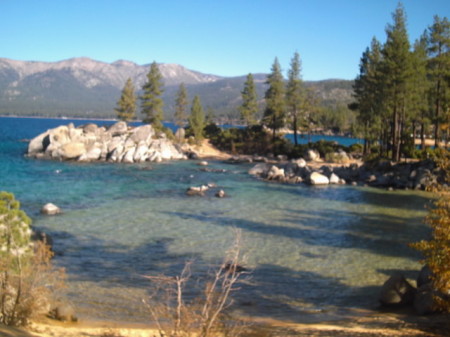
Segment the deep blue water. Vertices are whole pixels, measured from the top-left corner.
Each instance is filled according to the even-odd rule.
[[[423,238],[429,231],[422,222],[427,194],[416,192],[389,192],[379,189],[345,186],[312,187],[304,185],[288,185],[265,183],[246,174],[251,165],[231,165],[216,161],[210,161],[210,168],[225,169],[224,173],[202,172],[195,161],[135,164],[85,163],[37,160],[24,157],[29,139],[51,128],[71,122],[78,126],[92,121],[76,120],[0,118],[0,190],[13,192],[25,211],[32,217],[34,226],[49,233],[54,239],[55,263],[66,268],[68,279],[68,296],[77,308],[80,317],[146,322],[149,315],[141,300],[148,297],[149,282],[140,275],[166,274],[173,275],[180,272],[185,262],[192,259],[200,274],[205,278],[205,270],[222,259],[232,242],[232,227],[242,230],[244,259],[243,264],[252,270],[252,281],[242,285],[235,308],[242,315],[267,317],[297,321],[316,321],[341,318],[354,308],[364,312],[376,308],[379,285],[392,273],[402,271],[409,277],[414,277],[414,270],[419,270],[418,257],[406,244]],[[202,198],[185,196],[185,190],[189,187],[212,182],[230,196],[222,200],[214,197],[214,191]],[[62,208],[63,214],[53,217],[42,216],[38,211],[46,202],[53,202]],[[114,122],[98,121],[98,124],[110,124]]]

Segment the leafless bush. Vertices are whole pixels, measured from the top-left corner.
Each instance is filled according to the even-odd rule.
[[[225,336],[239,336],[245,329],[245,324],[238,320],[232,318],[227,314],[227,310],[233,302],[231,294],[239,290],[237,283],[249,277],[249,272],[239,264],[241,259],[241,232],[235,229],[235,241],[233,247],[227,252],[227,256],[217,268],[209,274],[207,280],[200,282],[194,279],[191,271],[193,263],[192,261],[186,263],[181,273],[177,276],[172,277],[166,276],[143,276],[152,281],[155,289],[149,301],[144,301],[148,306],[153,320],[157,326],[160,337],[187,337],[194,336],[198,337]],[[201,295],[189,300],[186,294],[186,288],[188,284],[194,286],[201,283]]]

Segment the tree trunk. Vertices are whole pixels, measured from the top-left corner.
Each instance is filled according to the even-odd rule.
[[[440,125],[439,121],[440,115],[440,93],[441,83],[439,79],[437,82],[436,92],[435,111],[435,135],[434,133],[435,147],[438,148],[439,146],[439,129]]]
[[[293,124],[294,138],[294,143],[296,147],[298,145],[297,134],[297,116],[298,115],[294,114]]]
[[[421,142],[421,150],[423,151],[425,148],[425,124],[423,121],[421,124],[420,136]]]

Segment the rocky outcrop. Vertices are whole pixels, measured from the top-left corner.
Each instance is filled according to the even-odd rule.
[[[130,163],[135,163],[149,161],[159,162],[164,160],[179,159],[186,159],[185,155],[162,133],[156,133],[150,124],[131,128],[123,121],[116,123],[108,128],[92,124],[76,127],[72,124],[55,128],[45,132],[31,140],[28,147],[28,156],[38,158],[44,158],[62,160],[73,160],[86,162],[99,161],[104,161]]]
[[[265,162],[258,163],[248,171],[248,173],[266,180],[291,183],[306,182],[312,185],[335,184],[342,184],[363,185],[393,189],[415,189],[424,190],[436,183],[443,184],[448,183],[445,179],[445,172],[441,169],[436,167],[435,163],[429,160],[420,162],[410,163],[394,163],[387,161],[382,161],[376,164],[371,163],[360,165],[354,163],[347,165],[338,166],[324,163],[319,169],[317,165],[311,166],[302,159],[298,159],[290,161],[269,163]],[[239,163],[236,159],[234,162]]]

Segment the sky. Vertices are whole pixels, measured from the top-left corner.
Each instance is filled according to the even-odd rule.
[[[131,61],[141,65],[152,63],[175,63],[203,73],[225,76],[241,76],[250,73],[269,73],[276,56],[285,75],[295,52],[299,52],[302,63],[302,77],[306,80],[320,80],[333,78],[354,79],[358,73],[361,55],[370,44],[373,37],[384,43],[386,39],[385,27],[392,22],[392,15],[398,4],[397,0],[183,0],[0,0],[0,57],[18,60],[54,62],[76,57],[88,57],[96,60],[110,63],[120,59]],[[450,0],[402,0],[408,20],[407,27],[411,44],[433,23],[434,15],[450,18]]]

